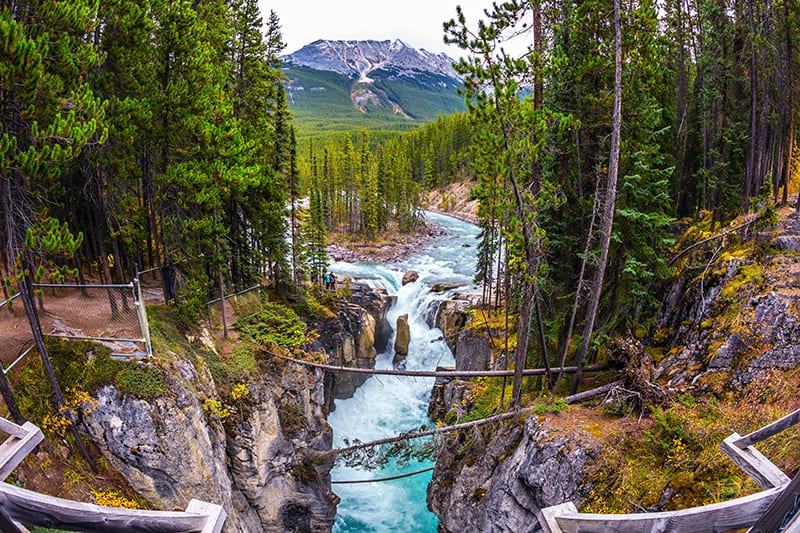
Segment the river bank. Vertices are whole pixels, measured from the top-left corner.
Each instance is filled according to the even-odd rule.
[[[329,236],[328,254],[333,260],[351,263],[397,263],[405,261],[415,252],[436,238],[447,234],[446,230],[428,216],[409,233],[403,233],[391,227],[377,238],[369,240],[351,235],[345,232],[332,232]],[[423,201],[425,211],[451,217],[461,221],[476,225],[478,221],[477,210],[477,200],[471,199],[472,182],[465,181],[451,184],[444,189],[435,189],[424,194]]]
[[[390,230],[374,240],[367,240],[341,232],[330,234],[331,243],[327,248],[328,254],[333,260],[350,263],[398,263],[404,261],[423,246],[437,238],[447,234],[446,230],[439,225],[429,220],[425,220],[424,224],[420,224],[410,233],[404,233],[394,230]]]

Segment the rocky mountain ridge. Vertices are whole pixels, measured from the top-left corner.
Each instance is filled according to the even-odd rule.
[[[457,93],[462,83],[452,66],[453,60],[444,54],[435,54],[411,47],[399,40],[389,41],[342,41],[318,40],[282,58],[290,110],[294,113],[298,131],[302,134],[311,130],[315,136],[327,131],[352,131],[362,128],[388,130],[404,130],[434,119],[441,114],[448,114],[465,109],[463,97]]]
[[[452,66],[453,60],[444,53],[434,54],[423,49],[416,49],[399,40],[367,40],[363,41],[351,40],[321,40],[313,42],[281,58],[286,66],[300,66],[314,69],[331,71],[348,76],[358,75],[359,81],[372,83],[369,74],[377,70],[393,71],[400,76],[413,76],[423,72],[458,79],[458,75]]]

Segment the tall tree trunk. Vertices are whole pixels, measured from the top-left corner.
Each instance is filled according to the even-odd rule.
[[[589,350],[604,279],[604,272],[607,264],[615,210],[620,152],[621,121],[622,85],[622,41],[620,0],[614,0],[615,55],[614,100],[612,122],[611,147],[609,161],[607,190],[603,205],[602,217],[600,221],[601,241],[601,248],[600,257],[591,288],[591,295],[587,309],[587,317],[583,331],[583,339],[581,348],[576,355],[575,360],[576,371],[572,388],[574,394],[577,390],[581,379],[583,362]]]
[[[750,199],[752,194],[755,181],[757,150],[757,113],[756,109],[757,105],[757,100],[756,47],[753,0],[748,0],[748,19],[750,43],[749,78],[750,91],[749,100],[750,100],[749,109],[750,135],[748,147],[748,154],[746,167],[745,180],[741,202],[741,208],[744,213],[748,213],[750,208]]]
[[[782,199],[784,204],[788,203],[788,189],[792,171],[792,162],[794,147],[794,141],[795,133],[794,128],[795,102],[794,63],[795,61],[792,34],[793,36],[792,21],[790,17],[789,0],[784,0],[783,4],[784,20],[786,36],[786,51],[788,62],[787,68],[788,76],[788,120],[786,140],[787,145],[786,150],[783,174],[784,178],[783,182],[784,186]],[[800,191],[798,194],[796,210],[800,214]]]
[[[26,418],[22,414],[16,402],[13,390],[6,374],[4,370],[0,370],[0,393],[12,418],[16,424],[21,425],[26,422]]]
[[[35,307],[31,277],[27,275],[17,284],[21,297],[34,341],[40,354],[44,370],[53,390],[56,405],[59,409],[65,406],[65,401],[62,390],[59,384],[45,345],[40,323]],[[73,416],[66,411],[72,433],[83,457],[92,471],[97,472],[77,428]],[[32,261],[26,256],[23,260],[23,271],[32,271]]]
[[[532,318],[537,305],[538,295],[538,281],[537,283],[540,244],[527,213],[520,186],[512,169],[510,179],[516,203],[518,217],[521,224],[525,251],[526,267],[522,279],[523,291],[518,319],[517,344],[515,355],[515,370],[512,389],[511,408],[520,407],[522,383],[522,372],[526,365]],[[537,0],[533,4],[533,22],[534,48],[536,52],[536,64],[534,68],[534,110],[539,113],[543,106],[543,84],[540,66],[543,43],[541,21],[541,3]],[[539,191],[541,184],[541,165],[537,156],[531,164],[531,194],[535,197]],[[508,150],[508,134],[504,131],[505,142]],[[506,306],[508,302],[506,294]]]

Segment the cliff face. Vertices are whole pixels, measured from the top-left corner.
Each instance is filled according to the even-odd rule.
[[[322,376],[292,366],[285,367],[280,379],[248,383],[249,393],[234,412],[208,407],[217,396],[213,381],[204,365],[176,357],[165,370],[171,394],[149,401],[121,396],[115,387],[107,386],[99,391],[97,408],[83,416],[89,438],[100,448],[107,461],[126,477],[132,486],[158,509],[183,509],[191,497],[222,504],[228,514],[224,529],[228,532],[275,531],[325,531],[331,528],[338,498],[330,491],[329,474],[332,463],[324,453],[330,449],[332,433],[324,418]]]
[[[437,452],[437,461],[427,495],[428,507],[440,518],[440,528],[444,531],[529,532],[540,531],[535,513],[542,508],[566,501],[581,501],[591,488],[583,480],[585,467],[600,450],[600,446],[590,434],[579,428],[564,429],[540,420],[535,414],[523,421],[477,428],[448,435]],[[446,341],[453,351],[457,370],[484,370],[495,366],[489,340],[471,325],[470,302],[462,298],[441,302],[430,321],[442,330]],[[457,380],[437,380],[432,392],[429,416],[434,419],[441,419],[450,413],[460,419],[472,409],[472,384]]]
[[[704,256],[688,258],[682,275],[678,276],[667,293],[658,320],[659,328],[651,345],[650,353],[656,356],[663,352],[663,358],[656,361],[652,376],[669,388],[701,388],[712,381],[737,389],[743,389],[755,380],[768,378],[771,372],[793,369],[800,365],[800,310],[800,255],[800,218],[786,217],[775,226],[758,234],[755,239],[729,246],[710,258]]]
[[[428,488],[428,506],[440,518],[442,530],[449,532],[474,531],[497,532],[504,531],[517,533],[540,531],[536,515],[538,509],[566,501],[582,499],[588,491],[582,483],[584,467],[598,452],[598,447],[591,436],[579,429],[563,430],[548,430],[535,414],[527,419],[522,426],[515,423],[496,430],[474,430],[447,438],[439,451],[433,478]]]
[[[354,368],[374,368],[377,353],[386,349],[392,330],[386,316],[396,297],[388,295],[384,289],[374,289],[354,282],[351,286],[351,302],[341,305],[335,318],[318,321],[310,325],[318,334],[311,351],[321,351],[327,354],[329,364],[339,366]],[[351,398],[356,389],[370,376],[363,374],[336,372],[329,375],[328,391],[329,397],[326,403],[330,411],[334,408],[333,400]]]
[[[486,334],[469,327],[472,321],[470,310],[479,301],[479,294],[455,294],[452,299],[442,301],[428,319],[429,326],[441,329],[445,340],[454,355],[457,370],[487,370],[493,368],[495,364],[490,344]]]
[[[225,533],[330,531],[339,499],[330,489],[332,431],[325,418],[332,404],[332,389],[326,387],[324,372],[281,360],[258,359],[259,378],[235,377],[238,394],[230,390],[223,399],[205,360],[193,351],[193,345],[199,350],[214,350],[213,342],[207,335],[187,342],[180,354],[171,352],[160,354],[148,365],[157,365],[169,393],[147,400],[122,395],[114,385],[101,388],[97,395],[97,407],[82,416],[88,438],[95,443],[107,461],[127,479],[131,486],[157,509],[184,509],[191,497],[223,505],[228,515],[224,528]],[[374,367],[376,336],[388,340],[386,313],[394,300],[383,291],[356,286],[351,301],[341,305],[336,317],[311,325],[319,335],[316,348],[327,351],[334,365]],[[361,383],[345,375],[337,383],[340,396]]]

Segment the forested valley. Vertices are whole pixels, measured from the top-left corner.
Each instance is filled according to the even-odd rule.
[[[139,271],[170,266],[182,274],[176,304],[181,317],[196,323],[214,296],[263,283],[288,305],[308,310],[310,282],[326,272],[333,237],[377,241],[390,234],[412,234],[425,223],[424,210],[447,208],[422,202],[426,192],[466,182],[478,207],[474,222],[481,228],[475,282],[480,288],[485,321],[505,333],[504,350],[516,371],[509,401],[518,408],[532,392],[568,395],[581,389],[583,366],[603,361],[611,338],[652,339],[659,334],[655,322],[677,254],[746,219],[762,230],[776,223],[779,211],[800,213],[800,153],[797,144],[799,0],[584,0],[580,1],[516,0],[488,6],[485,21],[467,20],[460,8],[443,28],[444,39],[465,52],[455,66],[463,80],[467,112],[448,115],[409,131],[349,131],[317,137],[313,131],[296,131],[288,105],[280,57],[284,49],[279,13],[261,14],[256,0],[74,0],[70,2],[19,0],[0,4],[2,131],[0,142],[1,273],[4,300],[25,289],[25,280],[126,283]],[[522,379],[523,368],[577,366],[576,375],[555,374],[545,382]],[[717,255],[688,268],[708,270]]]
[[[4,7],[6,59],[3,126],[3,265],[10,276],[30,230],[39,261],[53,260],[75,266],[95,264],[105,280],[126,281],[135,270],[178,263],[191,281],[189,290],[208,295],[221,269],[227,283],[237,289],[265,276],[282,291],[299,282],[299,273],[323,269],[326,230],[341,228],[370,237],[390,226],[410,232],[419,216],[421,192],[457,180],[474,180],[483,233],[479,278],[490,291],[504,278],[508,295],[536,294],[519,302],[559,301],[559,294],[617,294],[604,317],[637,316],[653,303],[651,286],[666,274],[665,253],[672,241],[667,224],[681,217],[711,216],[712,228],[765,203],[787,203],[793,169],[797,6],[789,0],[780,3],[668,2],[660,8],[646,1],[620,6],[619,50],[617,54],[611,4],[509,3],[473,33],[465,21],[453,20],[444,36],[470,53],[457,67],[465,77],[470,113],[447,116],[407,134],[357,132],[297,146],[282,83],[279,55],[283,49],[279,17],[271,12],[262,35],[262,19],[255,2],[161,3],[157,2],[61,3],[14,2]],[[517,57],[505,54],[502,43],[509,32],[530,36],[535,46]],[[301,220],[288,219],[286,205],[307,197],[311,206]],[[59,241],[61,249],[47,250],[54,227],[84,239]],[[569,328],[553,323],[553,334]]]

